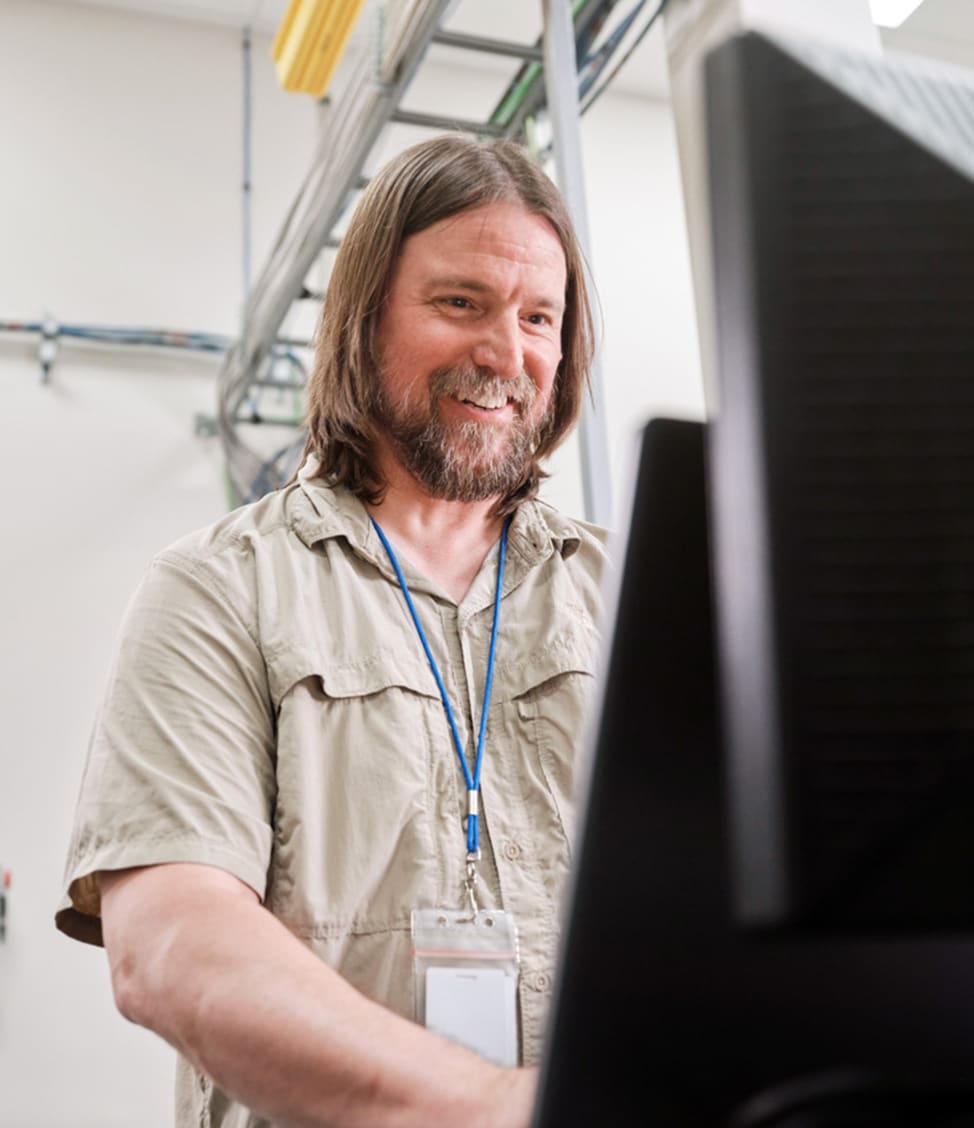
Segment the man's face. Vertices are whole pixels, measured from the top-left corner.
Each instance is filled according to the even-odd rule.
[[[559,361],[567,275],[565,256],[555,230],[548,221],[515,203],[487,204],[439,222],[407,239],[395,267],[377,331],[380,368],[380,462],[391,458],[416,478],[431,496],[453,501],[474,501],[502,495],[519,483],[549,411]]]

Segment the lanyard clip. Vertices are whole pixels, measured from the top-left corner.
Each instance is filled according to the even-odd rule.
[[[464,882],[464,892],[467,899],[472,917],[475,917],[479,909],[476,893],[476,888],[478,880],[477,866],[480,856],[480,850],[468,852],[466,860],[466,876]]]

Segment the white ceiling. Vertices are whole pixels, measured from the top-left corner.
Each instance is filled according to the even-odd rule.
[[[288,6],[288,0],[60,0],[64,2],[110,7],[172,18],[242,27],[247,25],[265,31],[273,31],[279,24]]]
[[[974,0],[924,0],[919,9],[897,30],[881,32],[886,47],[925,54],[974,67]],[[59,0],[63,3],[92,4],[163,17],[245,27],[273,34],[287,9],[288,0]],[[450,29],[526,43],[534,42],[542,29],[541,0],[455,0],[446,22]],[[666,59],[661,26],[656,26],[618,76],[617,90],[658,97],[667,97]],[[369,26],[369,9],[378,7],[379,0],[368,0],[358,23],[360,27]],[[446,61],[455,61],[457,55],[442,48],[433,48]],[[625,1],[617,5],[616,19],[621,18],[632,6]]]
[[[129,12],[252,29],[273,35],[288,8],[288,0],[58,0],[58,2],[120,9]],[[454,0],[443,25],[451,30],[527,44],[536,42],[542,28],[542,0]],[[666,61],[661,26],[656,26],[619,76],[619,88],[634,93],[662,97],[667,97]],[[371,26],[382,0],[368,0],[358,18],[353,40]],[[434,46],[432,53],[444,62],[470,66],[469,53]],[[478,65],[487,69],[511,71],[510,61],[493,60],[487,55],[478,55]],[[629,11],[634,0],[622,0],[606,25],[607,31]],[[634,30],[642,26],[642,16],[634,23]]]

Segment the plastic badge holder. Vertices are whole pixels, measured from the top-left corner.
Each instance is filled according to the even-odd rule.
[[[412,928],[416,1014],[417,1021],[436,1032],[475,1051],[500,1066],[518,1065],[517,987],[519,968],[517,929],[512,915],[504,911],[480,910],[473,914],[457,910],[423,909],[412,912]]]

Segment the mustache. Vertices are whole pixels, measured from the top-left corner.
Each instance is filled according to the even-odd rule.
[[[533,380],[523,371],[516,377],[499,377],[490,370],[473,367],[445,367],[436,370],[430,375],[429,388],[431,399],[447,396],[458,399],[471,399],[479,395],[494,399],[506,398],[512,400],[522,409],[529,409],[533,406],[538,394]]]

